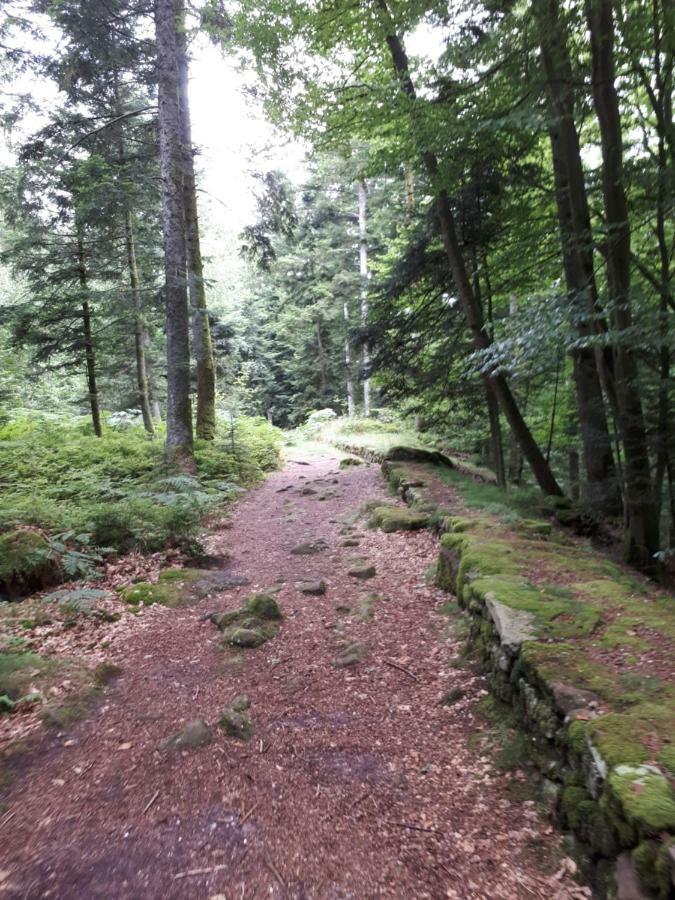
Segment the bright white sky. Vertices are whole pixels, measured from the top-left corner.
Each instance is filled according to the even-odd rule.
[[[262,111],[244,92],[245,85],[254,78],[254,72],[241,72],[234,60],[226,58],[204,38],[199,38],[191,48],[190,95],[194,141],[199,150],[197,161],[200,193],[199,198],[202,223],[209,226],[203,229],[206,256],[211,256],[213,268],[218,269],[218,257],[227,257],[231,267],[234,245],[243,226],[252,221],[256,213],[253,171],[267,171],[273,168],[282,169],[294,181],[300,181],[304,172],[305,149],[300,142],[276,132],[264,118]],[[30,91],[42,109],[49,110],[58,102],[58,91],[53,83],[35,79],[33,75],[20,77],[9,89],[18,93]],[[439,32],[422,25],[405,43],[412,54],[436,60],[443,46]],[[40,127],[44,118],[31,113],[10,138],[15,145]],[[13,163],[13,149],[0,137],[0,165]],[[46,25],[46,44],[58,41],[58,34]]]

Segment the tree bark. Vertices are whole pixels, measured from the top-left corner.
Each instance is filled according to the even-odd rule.
[[[626,559],[645,571],[657,569],[655,554],[659,548],[659,525],[652,488],[648,447],[639,384],[637,360],[630,347],[624,345],[622,337],[632,329],[630,293],[630,251],[631,235],[627,200],[624,183],[622,133],[618,100],[615,85],[614,42],[614,20],[611,0],[586,0],[586,13],[591,45],[593,103],[600,131],[602,158],[602,184],[606,230],[606,260],[611,323],[619,338],[612,344],[619,424],[625,459],[625,483],[628,524],[626,539]]]
[[[578,135],[574,119],[574,91],[571,66],[564,29],[559,16],[559,0],[535,0],[542,63],[551,118],[550,135],[563,265],[572,325],[582,338],[590,337],[597,331],[594,325],[598,304],[593,261],[591,226]],[[622,502],[598,368],[603,364],[600,351],[585,347],[572,350],[575,389],[586,481],[585,495],[588,502],[607,515],[619,515],[622,509]]]
[[[186,269],[186,255],[181,117],[179,99],[179,78],[177,62],[176,34],[177,28],[174,0],[155,0],[155,21],[158,69],[160,168],[164,246],[166,328],[167,356],[167,449],[174,453],[181,463],[188,464],[192,458],[193,438],[190,391],[190,366],[189,321]]]
[[[368,286],[368,255],[367,232],[367,197],[366,184],[363,179],[359,179],[357,186],[358,198],[359,246],[360,302],[360,310],[361,326],[364,330],[367,324],[368,308],[367,290]],[[370,360],[368,343],[364,342],[362,350],[362,365],[364,373],[363,388],[364,416],[369,418],[371,402],[371,388],[369,372]]]
[[[430,150],[422,150],[422,158],[435,192],[437,212],[440,221],[442,240],[457,294],[476,349],[481,352],[490,346],[490,340],[484,328],[482,310],[475,296],[471,286],[457,236],[455,222],[447,191],[440,186],[437,157]],[[561,495],[562,491],[523,417],[506,379],[501,373],[485,376],[486,387],[493,392],[519,444],[542,491],[551,495]],[[402,91],[414,105],[417,101],[416,92],[410,76],[407,55],[393,25],[385,0],[378,0],[386,31],[386,40]]]
[[[351,351],[349,333],[349,307],[346,299],[343,304],[343,314],[345,326],[344,349],[344,356],[346,379],[347,399],[348,417],[353,417],[355,413],[354,386],[352,375],[351,362]]]
[[[76,224],[77,238],[78,268],[79,285],[82,291],[82,323],[89,402],[94,433],[98,437],[102,437],[102,426],[96,374],[96,356],[91,323],[91,311],[88,294],[88,278],[83,235],[80,226]]]
[[[183,0],[176,0],[177,24],[176,42],[178,57],[179,89],[183,167],[183,184],[185,216],[188,284],[188,289],[192,318],[192,347],[196,366],[197,388],[196,432],[198,438],[206,440],[214,440],[216,430],[216,374],[206,297],[199,229],[194,162],[188,92],[189,74]]]
[[[141,409],[144,427],[147,433],[151,435],[155,433],[150,401],[146,354],[146,349],[149,339],[143,316],[143,306],[141,296],[133,227],[133,220],[130,210],[125,209],[125,242],[128,266],[132,302],[134,313],[134,330],[136,370],[139,404]]]

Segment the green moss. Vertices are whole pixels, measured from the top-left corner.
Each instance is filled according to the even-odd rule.
[[[487,595],[491,595],[500,602],[511,608],[528,612],[535,616],[538,629],[543,636],[562,639],[585,636],[591,634],[600,622],[600,613],[590,606],[567,598],[555,589],[549,591],[545,585],[536,587],[527,582],[511,577],[492,576],[474,581],[469,588],[470,594],[484,602]]]
[[[19,595],[46,587],[59,581],[60,577],[60,568],[56,554],[52,552],[50,545],[43,535],[35,531],[18,529],[0,535],[0,594]]]
[[[429,517],[427,513],[402,507],[381,506],[373,509],[369,525],[379,527],[386,533],[404,530],[408,531],[426,528],[429,523]]]
[[[571,785],[563,789],[561,804],[567,823],[571,829],[577,832],[587,831],[593,817],[595,804],[585,788],[579,786]]]
[[[251,615],[266,620],[278,620],[282,618],[282,613],[277,603],[273,597],[268,594],[262,593],[255,593],[246,600],[245,611]]]
[[[588,658],[583,645],[564,643],[549,644],[530,642],[523,645],[520,657],[520,663],[523,667],[528,680],[540,685],[543,691],[549,690],[549,685],[554,682],[562,682],[597,694],[603,698],[613,698],[616,688],[614,674],[601,665],[594,662]]]
[[[638,765],[654,757],[650,747],[655,737],[668,741],[675,732],[675,712],[670,704],[641,703],[631,710],[621,713],[612,712],[599,717],[588,724],[589,733],[594,744],[610,767],[624,764],[629,765]]]
[[[665,777],[646,766],[627,766],[621,765],[614,769],[609,776],[609,782],[612,790],[628,819],[635,822],[643,834],[656,834],[675,830],[675,792]]]
[[[631,855],[640,879],[641,885],[658,897],[667,896],[662,894],[660,890],[660,879],[656,868],[659,846],[655,841],[643,841],[633,850]]]
[[[197,601],[207,594],[213,586],[209,581],[209,573],[199,569],[181,568],[172,568],[161,571],[157,583],[140,582],[121,588],[119,592],[125,602],[137,606],[146,606],[158,604],[171,608],[176,608],[188,605]]]

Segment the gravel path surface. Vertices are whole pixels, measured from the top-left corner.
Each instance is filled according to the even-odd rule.
[[[450,663],[462,644],[438,609],[449,599],[424,578],[436,556],[437,538],[428,532],[384,534],[366,529],[361,518],[347,534],[346,523],[364,500],[387,496],[378,466],[357,466],[340,472],[334,456],[294,459],[238,504],[231,527],[212,535],[211,552],[228,556],[227,570],[252,580],[249,586],[230,590],[185,609],[149,608],[116,634],[109,654],[123,672],[85,722],[44,742],[29,756],[14,783],[0,823],[0,898],[55,898],[291,898],[567,898],[588,896],[573,883],[556,834],[537,814],[532,803],[513,802],[505,792],[507,777],[494,770],[479,740],[467,740],[483,727],[475,705],[486,692],[481,678]],[[236,652],[222,647],[222,635],[205,615],[237,607],[253,590],[272,588],[285,616],[276,637],[258,649]],[[217,725],[222,709],[238,694],[247,693],[255,732],[248,742],[227,737]],[[161,749],[162,741],[198,717],[208,722],[214,737],[209,745],[183,751]],[[364,581],[347,574],[355,556],[375,565],[377,575]],[[308,556],[291,554],[295,545],[324,539],[326,548]],[[325,595],[301,594],[297,582],[324,580]],[[465,692],[453,705],[440,705],[440,698],[456,687]],[[354,665],[335,664],[354,643]]]

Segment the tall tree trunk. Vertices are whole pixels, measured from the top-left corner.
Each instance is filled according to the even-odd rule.
[[[159,96],[159,128],[160,162],[164,248],[167,361],[167,447],[184,465],[189,465],[193,449],[193,436],[190,393],[190,360],[183,177],[182,131],[179,98],[179,76],[177,62],[176,36],[177,26],[174,0],[155,0],[155,18]]]
[[[102,426],[96,374],[96,357],[91,324],[91,312],[88,294],[88,278],[83,235],[80,226],[76,224],[77,236],[78,272],[79,283],[82,293],[82,301],[81,306],[82,316],[83,341],[85,356],[89,402],[94,433],[97,437],[102,437]]]
[[[183,0],[176,0],[177,29],[176,40],[178,59],[179,89],[183,167],[183,185],[185,217],[188,287],[192,318],[192,347],[195,360],[197,384],[196,435],[203,440],[214,440],[216,430],[216,374],[206,298],[200,240],[188,90],[189,77],[184,8]]]
[[[155,432],[150,404],[149,383],[147,368],[146,350],[149,340],[144,321],[134,237],[132,215],[128,208],[125,212],[125,242],[129,274],[132,302],[134,313],[134,328],[136,371],[139,402],[145,429],[152,436]]]
[[[367,197],[366,184],[363,179],[359,179],[357,186],[358,198],[359,246],[360,300],[360,312],[361,326],[364,330],[367,324],[368,308],[367,292],[368,288],[368,255],[367,232]],[[368,343],[364,342],[362,352],[362,365],[364,373],[363,388],[364,416],[369,418],[371,403],[371,385],[369,372],[370,360]]]
[[[422,158],[435,192],[437,212],[439,217],[443,244],[456,290],[476,351],[486,350],[490,345],[490,340],[484,328],[482,311],[472,289],[457,236],[455,222],[447,192],[440,184],[437,157],[431,152],[423,149]],[[550,467],[526,424],[506,379],[501,373],[485,377],[486,387],[493,392],[519,444],[542,491],[551,495],[562,495],[561,490]],[[396,73],[403,92],[414,106],[417,102],[416,92],[409,73],[408,59],[402,43],[395,30],[385,0],[378,0],[388,45]]]
[[[343,314],[345,326],[344,349],[344,356],[347,394],[348,414],[350,418],[354,416],[355,412],[354,387],[351,365],[351,352],[349,332],[349,309],[347,299],[343,304]]]
[[[630,248],[631,236],[628,207],[624,183],[622,133],[618,100],[615,85],[614,42],[614,25],[612,0],[586,0],[586,13],[591,42],[592,76],[592,97],[600,132],[603,165],[602,180],[606,231],[606,258],[611,322],[618,338],[612,345],[619,421],[625,458],[625,478],[628,525],[625,557],[644,571],[657,569],[655,555],[659,547],[659,524],[653,495],[646,433],[639,384],[637,360],[630,347],[624,345],[623,338],[632,328],[630,296]]]
[[[317,348],[317,354],[319,366],[319,390],[321,397],[323,403],[327,393],[327,383],[326,356],[322,339],[320,322],[316,319],[315,328]]]
[[[551,117],[550,135],[563,264],[572,324],[582,338],[590,337],[596,330],[594,325],[598,304],[593,261],[591,227],[578,135],[574,119],[574,90],[571,66],[565,33],[559,14],[559,0],[535,0],[542,60]],[[578,348],[572,351],[575,388],[586,480],[586,500],[607,515],[618,515],[623,507],[598,369],[603,363],[601,352],[588,348]]]
[[[506,487],[506,476],[501,428],[498,403],[492,390],[486,389],[485,393],[490,433],[490,442],[491,454],[498,486],[502,488]],[[479,303],[483,307],[482,291],[476,246],[472,245],[470,251],[474,293]],[[488,308],[488,335],[492,339],[492,303],[490,283],[487,273],[487,261],[485,261]]]
[[[149,384],[147,369],[146,348],[149,343],[149,337],[145,326],[133,226],[133,219],[126,190],[122,186],[126,253],[134,321],[134,338],[138,400],[145,430],[149,435],[154,435],[155,431],[150,405]],[[118,72],[116,68],[113,73],[114,107],[115,115],[119,120],[116,127],[118,159],[122,173],[127,162],[122,121],[123,111],[119,88]]]

